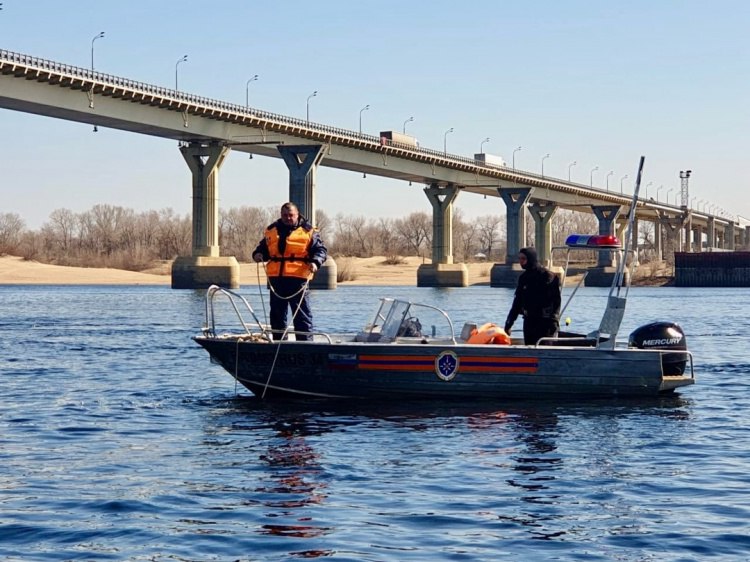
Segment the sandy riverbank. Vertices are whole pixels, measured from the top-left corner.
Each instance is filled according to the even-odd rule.
[[[168,263],[145,272],[135,272],[105,268],[91,268],[60,266],[39,263],[12,256],[2,256],[0,260],[0,284],[49,284],[154,285],[167,285],[171,284],[170,267]],[[416,283],[416,272],[423,259],[415,257],[404,258],[404,263],[393,265],[386,265],[382,256],[370,258],[338,258],[337,264],[340,271],[346,269],[351,275],[351,279],[340,284],[367,285],[408,285]],[[265,282],[265,271],[254,263],[240,263],[240,277],[242,285],[253,285]],[[485,263],[469,264],[470,283],[489,282],[489,273],[492,264]]]
[[[146,272],[135,272],[105,268],[89,268],[58,266],[23,260],[19,257],[3,256],[0,260],[0,285],[15,284],[23,284],[102,285],[171,285],[170,265],[167,263]],[[395,265],[387,265],[383,256],[369,258],[338,258],[337,265],[340,272],[346,270],[351,273],[351,279],[340,283],[346,285],[415,285],[417,268],[423,262],[422,258],[414,257],[405,258],[403,263]],[[241,285],[255,285],[259,282],[265,283],[264,270],[253,263],[241,263],[240,268]],[[489,284],[490,270],[493,263],[467,263],[470,284]],[[636,284],[664,284],[670,279],[661,275],[651,275],[648,271],[645,275],[636,275]]]

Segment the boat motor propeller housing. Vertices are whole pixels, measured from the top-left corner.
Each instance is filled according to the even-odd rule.
[[[632,348],[645,349],[675,350],[675,353],[667,353],[662,356],[662,367],[664,375],[684,375],[688,359],[687,348],[685,333],[678,324],[670,322],[655,322],[640,327],[633,331],[629,337],[628,346]]]

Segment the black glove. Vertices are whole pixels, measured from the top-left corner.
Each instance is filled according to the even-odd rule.
[[[508,336],[509,335],[511,334],[511,327],[513,327],[509,324],[506,324],[504,328],[504,330]]]

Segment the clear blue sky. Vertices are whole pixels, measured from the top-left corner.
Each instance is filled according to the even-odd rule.
[[[456,129],[447,138],[449,153],[473,155],[488,136],[484,149],[510,161],[514,147],[522,146],[515,159],[517,168],[538,172],[546,152],[545,174],[566,178],[571,161],[572,180],[587,184],[594,166],[594,183],[602,187],[611,169],[610,187],[631,190],[639,156],[646,155],[644,182],[651,196],[674,198],[679,189],[678,171],[692,169],[689,195],[750,218],[748,161],[750,132],[750,3],[745,0],[513,1],[495,0],[458,2],[454,0],[361,2],[352,0],[301,2],[154,0],[4,0],[0,18],[0,48],[88,68],[92,38],[102,30],[107,35],[95,43],[96,70],[158,85],[173,87],[175,62],[186,53],[190,59],[180,66],[180,90],[221,100],[244,104],[247,78],[260,75],[250,86],[250,104],[259,109],[304,118],[308,94],[318,91],[310,106],[311,120],[357,131],[360,108],[371,106],[362,116],[365,133],[402,128],[405,118],[415,116],[407,128],[424,146],[442,150],[445,130]],[[182,214],[190,212],[190,174],[173,141],[120,132],[20,113],[0,109],[1,212],[18,212],[32,229],[40,227],[54,209],[65,207],[80,213],[100,202],[141,210],[171,208]],[[420,186],[321,168],[318,178],[318,206],[328,212],[390,217],[431,208]],[[220,172],[221,207],[276,206],[287,198],[288,171],[280,159],[254,158],[232,153]],[[468,217],[504,211],[502,203],[463,193],[456,202]]]

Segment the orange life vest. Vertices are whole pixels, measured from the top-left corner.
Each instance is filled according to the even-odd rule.
[[[498,344],[509,345],[511,342],[510,336],[506,333],[504,329],[493,323],[487,323],[476,329],[472,330],[471,334],[467,341],[470,344]]]
[[[307,278],[310,273],[309,264],[309,250],[314,232],[311,228],[309,231],[300,226],[289,233],[283,254],[279,251],[279,244],[280,238],[278,230],[273,225],[265,230],[265,238],[270,258],[266,268],[267,275],[274,277],[283,276]]]

